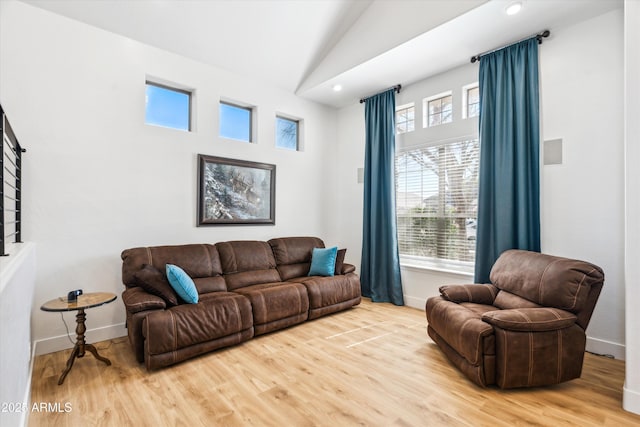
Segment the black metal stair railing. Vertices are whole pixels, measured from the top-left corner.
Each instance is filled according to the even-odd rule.
[[[6,252],[6,245],[7,239],[14,238],[13,243],[22,243],[21,229],[22,207],[21,201],[22,193],[21,177],[22,155],[26,150],[21,147],[12,129],[1,105],[0,106],[0,132],[2,135],[2,143],[0,151],[0,256],[10,255]]]

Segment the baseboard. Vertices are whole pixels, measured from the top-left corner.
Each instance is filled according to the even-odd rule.
[[[629,412],[635,413],[640,415],[640,392],[633,390],[627,388],[625,383],[625,387],[623,387],[623,409]]]
[[[625,360],[625,346],[622,344],[612,342],[587,336],[586,351],[597,354],[601,355],[612,356],[616,359]]]
[[[86,341],[89,343],[93,343],[121,337],[128,335],[124,323],[93,329],[90,329],[85,332]],[[35,356],[72,348],[74,344],[69,339],[68,335],[63,335],[39,340],[34,342],[35,352]],[[70,331],[71,333],[70,337],[73,342],[75,342],[75,333]]]
[[[414,297],[406,295],[403,296],[403,298],[406,306],[423,310],[425,310],[426,300],[426,298]]]

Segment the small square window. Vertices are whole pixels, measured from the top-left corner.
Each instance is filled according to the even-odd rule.
[[[452,95],[449,93],[445,95],[423,100],[424,108],[423,127],[430,127],[452,122],[453,118],[452,111]]]
[[[473,87],[467,87],[465,90],[465,94],[466,102],[464,102],[465,107],[466,117],[464,118],[469,118],[479,116],[479,88],[477,85]]]
[[[299,121],[279,116],[276,116],[276,147],[297,151],[299,148]]]
[[[221,101],[220,104],[219,115],[220,137],[228,138],[246,142],[252,142],[252,131],[253,109],[250,107],[246,107]]]
[[[398,107],[396,111],[396,132],[399,134],[414,131],[415,127],[415,108],[413,104],[409,104]]]
[[[191,92],[173,88],[163,85],[147,81],[146,84],[146,90],[145,123],[147,124],[166,127],[186,131],[190,131],[191,115]]]

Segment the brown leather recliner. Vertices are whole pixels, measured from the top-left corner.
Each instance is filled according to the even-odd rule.
[[[491,284],[453,285],[440,287],[441,295],[427,299],[426,308],[429,335],[455,366],[477,385],[484,386],[495,384],[502,388],[530,387],[556,384],[580,377],[582,368],[586,341],[585,332],[604,282],[604,273],[599,267],[586,262],[520,250],[508,250],[501,255],[492,268],[490,275]]]

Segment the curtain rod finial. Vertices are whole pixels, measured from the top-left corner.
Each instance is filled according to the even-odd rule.
[[[539,44],[542,44],[542,38],[544,38],[549,37],[550,33],[550,31],[548,30],[544,30],[544,31],[536,36],[536,38]]]

